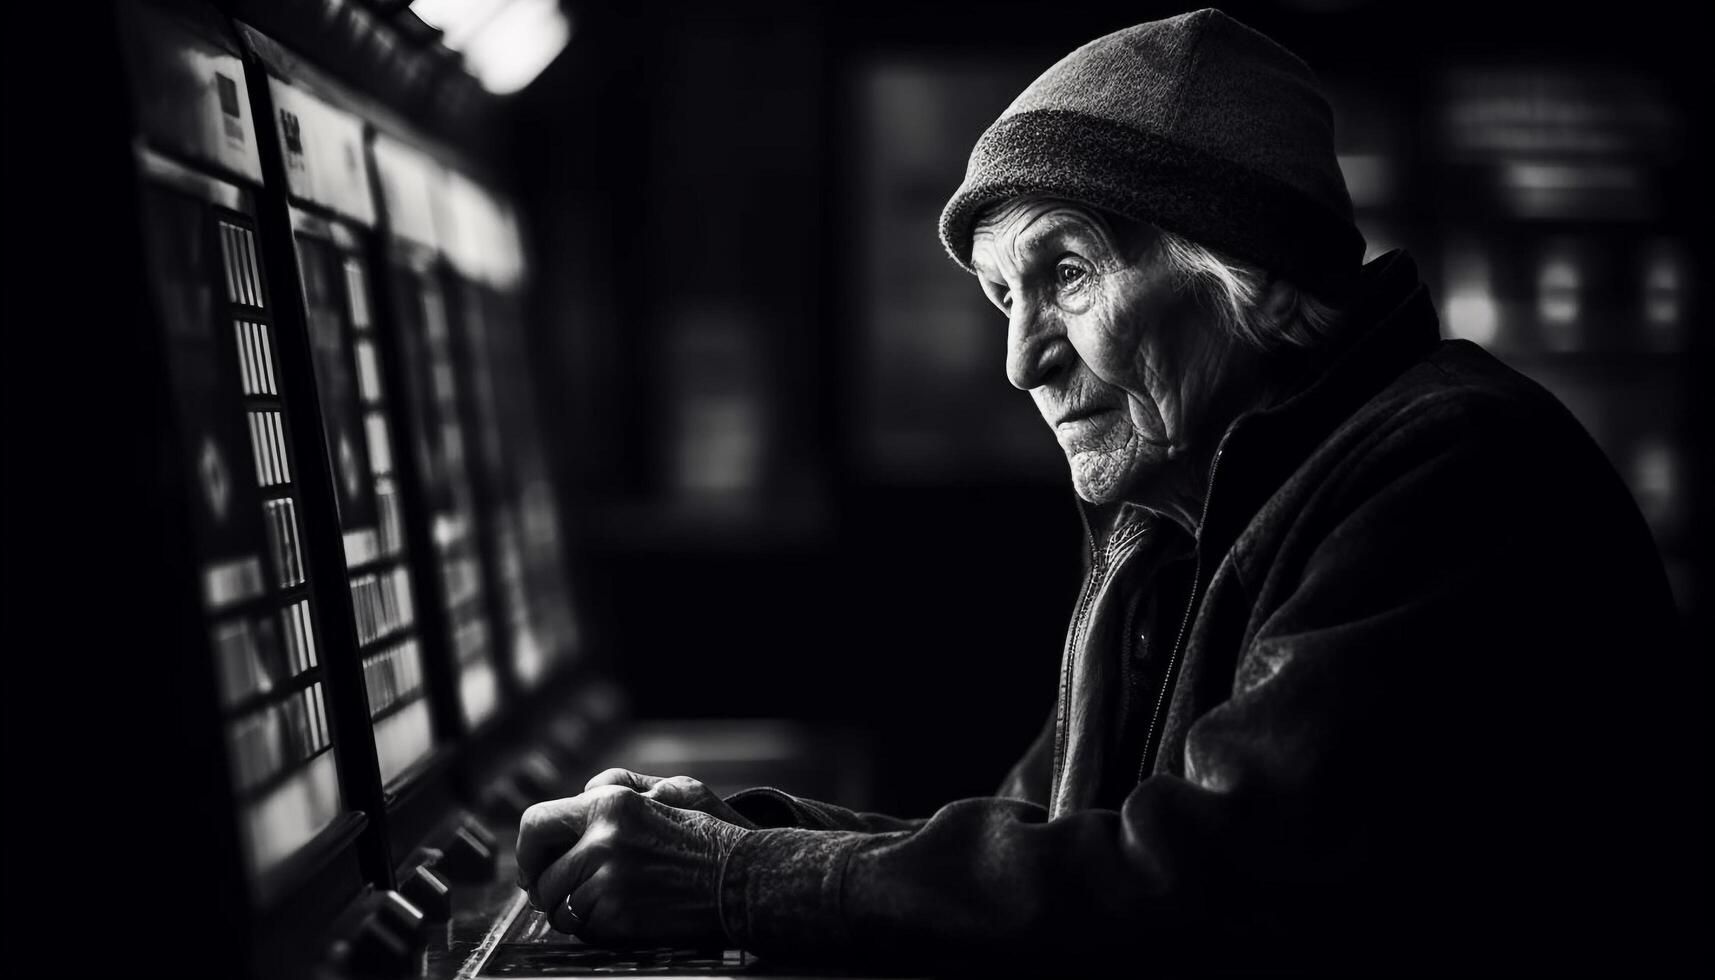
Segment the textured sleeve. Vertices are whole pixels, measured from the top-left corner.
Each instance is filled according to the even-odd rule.
[[[772,787],[761,787],[745,790],[727,797],[725,802],[761,828],[792,828],[823,831],[842,830],[863,833],[879,833],[909,829],[922,825],[923,819],[902,819],[881,814],[855,811],[833,804],[797,797]]]
[[[762,828],[792,828],[814,830],[843,830],[864,833],[881,833],[913,829],[925,823],[923,819],[902,819],[874,813],[853,811],[839,806],[794,796],[774,788],[764,787],[741,791],[725,799],[730,806]],[[1042,730],[1007,774],[995,796],[1046,806],[1052,769],[1055,714],[1052,709]]]
[[[722,920],[732,941],[767,958],[919,970],[1064,972],[1075,964],[1121,962],[1151,971],[1247,969],[1527,970],[1614,966],[1660,948],[1659,892],[1672,852],[1647,836],[1675,816],[1666,786],[1622,775],[1644,769],[1626,757],[1652,748],[1632,703],[1646,685],[1595,660],[1625,618],[1593,604],[1626,591],[1614,580],[1648,568],[1597,568],[1585,547],[1624,559],[1607,534],[1557,526],[1579,500],[1544,500],[1557,479],[1589,475],[1544,465],[1493,432],[1443,425],[1415,441],[1380,433],[1373,463],[1330,489],[1301,567],[1281,571],[1269,609],[1255,610],[1227,697],[1185,724],[1183,775],[1161,772],[1139,783],[1119,810],[1082,810],[1050,821],[1041,807],[1015,799],[972,799],[947,805],[919,827],[877,834],[772,830],[748,835],[729,856],[720,881]],[[1659,664],[1665,651],[1631,648],[1624,656]],[[1620,520],[1624,514],[1587,513],[1586,521]]]

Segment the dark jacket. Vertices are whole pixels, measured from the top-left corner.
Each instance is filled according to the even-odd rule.
[[[1139,972],[1265,969],[1601,970],[1640,964],[1705,925],[1683,898],[1703,865],[1688,788],[1703,783],[1681,727],[1689,657],[1653,539],[1625,487],[1584,431],[1552,396],[1469,342],[1441,340],[1433,307],[1410,256],[1396,250],[1368,264],[1340,346],[1306,371],[1289,398],[1234,422],[1214,457],[1197,541],[1133,507],[1110,515],[1112,533],[1092,536],[1089,574],[1067,639],[1060,705],[995,798],[954,801],[926,820],[902,821],[753,789],[732,802],[766,829],[745,836],[722,869],[722,919],[732,941],[765,956],[919,970],[1014,968],[1058,972],[1083,961],[1126,962]]]

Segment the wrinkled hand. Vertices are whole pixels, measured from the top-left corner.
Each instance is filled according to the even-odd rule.
[[[728,823],[748,829],[755,829],[756,825],[733,808],[698,780],[688,776],[661,777],[642,774],[621,768],[610,768],[590,779],[585,786],[586,792],[602,786],[615,785],[630,788],[642,795],[674,807],[704,812]]]
[[[722,945],[725,939],[717,905],[721,867],[727,855],[748,830],[701,812],[670,806],[621,785],[603,785],[574,797],[534,804],[521,817],[517,848],[520,885],[526,889],[532,906],[548,914],[551,926],[595,944],[621,948]]]

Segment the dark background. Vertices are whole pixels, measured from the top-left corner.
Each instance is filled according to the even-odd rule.
[[[608,662],[638,719],[786,718],[850,730],[868,748],[874,787],[845,802],[919,815],[952,798],[989,792],[1051,711],[1061,644],[1078,578],[1081,534],[1058,447],[1002,373],[1003,323],[935,241],[934,222],[976,138],[1028,81],[1083,41],[1185,7],[1134,3],[566,3],[575,27],[571,44],[535,83],[463,129],[399,108],[497,177],[518,199],[535,257],[530,336],[572,557],[576,603],[592,650]],[[1417,257],[1451,332],[1475,336],[1566,398],[1638,493],[1697,639],[1707,640],[1707,195],[1706,32],[1688,6],[1650,2],[1577,9],[1573,5],[1282,0],[1223,7],[1303,56],[1330,87],[1341,153],[1367,173],[1357,213],[1373,248],[1405,246]],[[125,193],[75,175],[101,153],[99,173],[124,172],[118,66],[92,58],[74,5],[39,5],[55,23],[14,25],[7,54],[11,252],[33,258],[8,288],[10,328],[6,543],[62,538],[30,517],[69,487],[54,474],[95,472],[79,439],[98,439],[104,423],[53,392],[79,324],[106,315],[101,295],[143,294],[140,282],[92,280],[87,270],[123,251],[95,221],[64,222],[68,206],[98,216],[127,206]],[[122,740],[19,679],[12,721],[43,714],[49,724],[16,729],[55,747],[56,802],[83,785],[77,762]],[[76,585],[8,561],[6,599],[51,591],[56,614],[88,614]],[[163,544],[145,523],[79,549],[128,557],[142,575]],[[135,384],[123,344],[99,352],[84,378],[114,390]],[[1570,190],[1545,202],[1520,200],[1518,174],[1571,174]],[[1482,120],[1520,138],[1507,153],[1473,147]],[[125,445],[125,466],[157,465],[155,446]],[[28,193],[50,179],[75,185],[69,199]],[[45,658],[64,641],[13,638]],[[1657,324],[1650,303],[1674,310]]]

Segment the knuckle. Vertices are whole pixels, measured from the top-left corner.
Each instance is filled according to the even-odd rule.
[[[615,853],[619,842],[619,827],[612,822],[602,821],[591,826],[586,832],[579,845],[592,861],[598,864],[608,863]]]
[[[604,784],[590,791],[590,795],[597,801],[608,802],[615,798],[630,795],[635,795],[635,791],[628,786],[613,784]]]
[[[533,830],[541,823],[543,803],[535,803],[527,807],[519,817],[519,827],[521,835]]]
[[[597,774],[586,783],[586,790],[593,789],[600,786],[620,783],[630,777],[631,773],[627,769],[616,767],[610,767]]]
[[[546,800],[530,805],[519,817],[520,838],[538,833],[558,822],[564,809],[562,800]]]
[[[614,821],[612,814],[608,807],[592,807],[585,825],[574,846],[578,846],[589,843],[611,832]]]
[[[606,804],[609,809],[618,813],[630,813],[642,804],[642,797],[634,790],[628,787],[614,787],[614,792],[607,794]]]

